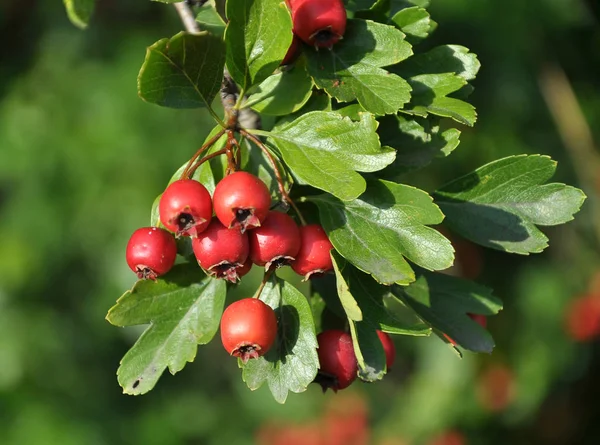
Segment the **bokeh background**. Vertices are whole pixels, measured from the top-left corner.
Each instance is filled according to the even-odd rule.
[[[70,25],[59,0],[4,0],[0,1],[0,343],[0,445],[133,445],[252,444],[355,445],[595,444],[600,443],[600,357],[599,326],[600,275],[598,190],[600,125],[600,3],[596,0],[433,0],[429,10],[440,26],[424,46],[453,42],[472,48],[483,64],[472,99],[480,117],[475,129],[463,128],[462,143],[449,159],[408,178],[410,182],[432,190],[447,180],[497,158],[520,153],[543,153],[560,161],[555,180],[581,186],[590,197],[575,221],[547,231],[552,245],[541,255],[519,257],[483,250],[454,237],[459,262],[454,271],[493,287],[506,308],[487,324],[498,344],[492,355],[466,354],[462,361],[438,338],[397,338],[398,357],[395,369],[380,384],[356,384],[345,392],[323,394],[316,385],[301,395],[291,394],[283,407],[275,403],[266,388],[253,393],[244,386],[236,365],[216,341],[200,349],[196,360],[175,377],[165,374],[153,392],[140,397],[122,396],[115,374],[120,359],[142,330],[114,328],[103,319],[107,311],[135,279],[124,262],[124,247],[133,229],[149,223],[149,208],[174,171],[194,152],[210,129],[210,119],[201,111],[175,111],[143,103],[136,95],[136,78],[147,45],[182,28],[172,6],[144,1],[99,0],[96,13],[86,33]]]

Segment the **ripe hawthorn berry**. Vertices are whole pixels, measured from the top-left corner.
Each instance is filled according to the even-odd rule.
[[[353,347],[351,336],[344,331],[332,329],[324,331],[317,335],[318,349],[317,351],[320,365],[320,369],[315,381],[321,385],[324,392],[328,387],[335,391],[346,388],[357,378],[358,366]]]
[[[382,344],[385,353],[386,359],[386,366],[388,371],[390,371],[395,361],[396,351],[395,346],[391,338],[388,334],[381,331],[377,329],[377,334]]]
[[[171,269],[175,261],[177,252],[176,242],[173,236],[167,231],[163,229],[155,227],[144,227],[136,230],[130,238],[126,248],[126,260],[128,265],[137,275],[141,279],[150,279],[154,280],[159,276],[163,275]]]
[[[277,267],[288,264],[294,260],[300,249],[301,241],[299,228],[293,219],[288,215],[284,213],[274,211],[270,211],[261,226],[247,232],[250,243],[250,257],[253,263],[259,266],[264,266],[268,269],[273,265]]]
[[[256,176],[246,172],[238,171],[227,176],[218,183],[213,194],[213,203],[216,216],[223,225],[228,228],[239,228],[242,232],[260,226],[267,216],[271,202],[270,192],[266,185]]]
[[[249,359],[261,357],[272,347],[277,335],[277,321],[275,313],[271,307],[256,298],[247,298],[235,302],[227,307],[222,316],[221,323],[221,337],[224,348],[231,355],[240,358],[245,364]]]
[[[164,192],[159,202],[159,213],[162,224],[169,230],[173,232],[178,236],[195,236],[205,230],[210,223],[212,215],[212,204],[210,195],[206,188],[198,181],[189,179],[183,179],[172,182]]]
[[[313,224],[300,227],[301,247],[295,258],[291,263],[292,269],[298,274],[303,276],[307,280],[314,274],[321,274],[331,270],[333,267],[330,252],[333,247],[327,235],[321,226],[317,224]]]
[[[249,247],[247,235],[236,229],[229,229],[222,225],[217,218],[213,218],[208,228],[201,233],[195,238],[192,239],[192,247],[196,258],[200,266],[211,275],[217,278],[223,278],[231,282],[237,282],[240,277],[238,272],[244,265],[248,257]]]
[[[345,32],[346,24],[346,12],[342,0],[288,0],[292,18],[293,26],[293,32],[305,42],[316,47],[323,47],[330,48],[341,39]]]

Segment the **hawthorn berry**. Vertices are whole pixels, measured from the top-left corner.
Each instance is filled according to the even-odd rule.
[[[144,227],[136,230],[130,238],[126,248],[126,260],[128,265],[137,275],[141,279],[150,279],[154,280],[159,276],[163,275],[171,269],[176,259],[177,249],[176,242],[173,236],[167,231],[163,229],[155,227]]]
[[[200,266],[211,275],[217,278],[224,278],[231,282],[237,282],[239,278],[238,270],[242,268],[248,257],[249,247],[247,235],[236,229],[229,229],[222,225],[217,218],[213,218],[208,228],[201,233],[195,238],[192,239],[192,247],[196,258]]]
[[[395,346],[391,338],[388,334],[381,331],[377,329],[377,334],[382,344],[385,353],[386,359],[386,366],[389,372],[390,371],[395,361],[396,351]]]
[[[274,265],[278,267],[289,263],[294,260],[300,249],[301,243],[300,231],[294,220],[287,214],[275,211],[270,211],[261,226],[247,232],[250,243],[250,257],[253,263],[259,266],[265,266],[267,269]]]
[[[216,216],[223,225],[228,228],[239,228],[242,232],[260,226],[267,216],[271,202],[270,192],[266,185],[256,176],[246,172],[238,171],[227,176],[218,183],[213,194],[213,203]]]
[[[358,364],[355,355],[351,336],[344,331],[332,329],[324,331],[317,335],[318,349],[317,351],[320,365],[320,369],[315,381],[321,385],[324,392],[328,387],[335,391],[346,388],[356,379],[358,371]]]
[[[321,226],[317,224],[312,224],[306,226],[300,227],[301,247],[294,261],[291,262],[291,267],[297,274],[302,275],[305,279],[309,279],[311,275],[324,273],[333,269],[332,261],[330,252],[333,247],[327,235]]]
[[[244,263],[244,264],[236,270],[237,274],[240,279],[248,273],[249,273],[253,265],[252,261],[251,260],[249,256]]]
[[[261,357],[272,347],[277,335],[277,318],[272,308],[257,298],[247,298],[235,302],[228,306],[222,315],[221,324],[221,340],[226,351],[231,355],[240,358],[245,364],[249,359]]]
[[[212,204],[210,195],[207,189],[198,181],[189,179],[184,179],[175,181],[169,185],[162,195],[159,204],[159,213],[162,224],[169,230],[173,232],[178,236],[195,236],[205,230],[210,223],[212,215]]]
[[[293,32],[301,39],[308,44],[318,47],[330,48],[341,39],[345,32],[346,24],[346,12],[342,0],[288,0],[292,18],[293,26]]]

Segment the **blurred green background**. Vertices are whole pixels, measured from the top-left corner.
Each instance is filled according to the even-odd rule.
[[[430,11],[440,26],[424,47],[445,43],[463,44],[478,54],[483,65],[472,98],[480,117],[475,129],[463,128],[462,143],[451,157],[407,179],[429,190],[484,163],[514,153],[543,153],[559,161],[556,180],[580,186],[590,197],[574,222],[547,231],[552,246],[539,256],[519,257],[483,250],[455,239],[459,263],[456,271],[494,288],[506,308],[488,323],[498,345],[491,356],[466,355],[462,361],[440,339],[397,338],[397,367],[380,384],[357,384],[343,393],[323,395],[317,386],[300,395],[291,394],[285,406],[276,405],[266,388],[253,393],[244,386],[236,365],[216,341],[199,349],[196,360],[175,377],[165,374],[153,392],[141,397],[122,396],[115,374],[119,361],[142,330],[114,328],[104,320],[105,313],[136,278],[125,265],[124,249],[131,231],[149,223],[149,208],[174,171],[196,150],[211,127],[209,117],[201,111],[174,111],[143,103],[136,95],[136,76],[148,45],[182,28],[172,6],[144,1],[100,0],[89,30],[81,32],[69,23],[60,0],[2,0],[0,7],[0,187],[0,445],[209,444],[455,444],[600,444],[600,347],[588,305],[578,313],[571,310],[581,296],[599,294],[598,142],[600,138],[600,4],[595,0],[433,0]]]

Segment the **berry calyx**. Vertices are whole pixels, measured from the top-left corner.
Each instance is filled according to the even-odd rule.
[[[317,335],[318,349],[317,351],[320,365],[320,369],[315,381],[321,385],[324,392],[328,387],[336,391],[346,388],[357,378],[358,366],[353,347],[351,336],[345,332],[340,330],[326,330]]]
[[[273,344],[277,335],[277,321],[275,313],[272,308],[260,300],[253,298],[246,298],[233,303],[226,308],[221,319],[221,340],[226,351],[231,355],[239,358],[245,363],[250,359],[257,358],[266,354]]]
[[[171,269],[175,261],[177,252],[176,242],[173,236],[167,231],[163,229],[155,227],[145,227],[136,230],[130,238],[126,248],[126,261],[131,270],[135,272],[140,279],[149,279],[156,280],[157,277],[165,274]]]
[[[281,65],[287,65],[293,62],[294,62],[297,57],[299,51],[300,43],[300,39],[295,35],[293,35],[293,38],[289,48],[281,63]]]
[[[316,47],[321,47],[330,48],[341,39],[345,32],[346,24],[346,12],[342,0],[288,0],[291,12],[293,27],[293,32],[305,42]]]
[[[268,269],[272,266],[278,267],[289,264],[294,260],[300,249],[301,244],[300,231],[294,220],[288,215],[284,213],[274,211],[270,211],[261,226],[248,232],[250,244],[250,257],[253,263],[260,266],[264,266]]]
[[[228,228],[238,228],[243,232],[260,226],[267,216],[271,202],[270,192],[266,185],[257,177],[247,172],[239,171],[227,176],[218,183],[213,194],[213,203],[216,216],[223,225]]]
[[[386,366],[389,373],[395,361],[396,351],[395,346],[391,338],[388,334],[381,331],[377,329],[377,334],[382,344],[385,353],[386,359]]]
[[[322,274],[333,269],[332,261],[330,253],[333,246],[323,228],[317,224],[312,224],[306,226],[300,227],[301,246],[299,251],[291,265],[292,269],[298,274],[303,276],[305,280],[309,279],[312,274]]]
[[[244,265],[248,257],[249,247],[247,235],[235,229],[229,229],[224,226],[214,217],[208,228],[192,240],[192,246],[194,253],[199,265],[209,274],[217,278],[223,278],[231,282],[237,282],[241,276],[237,273]]]
[[[212,204],[210,195],[206,188],[199,182],[195,180],[185,179],[175,181],[168,186],[161,197],[159,204],[159,213],[162,224],[169,230],[173,232],[178,236],[195,236],[205,230],[210,223],[212,215]]]

